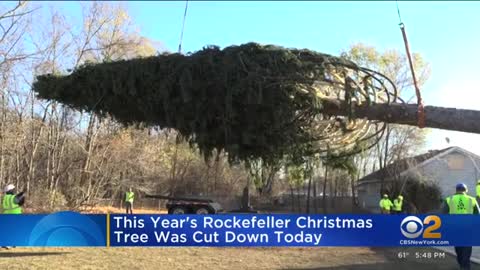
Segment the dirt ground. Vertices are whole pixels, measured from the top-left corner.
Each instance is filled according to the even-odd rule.
[[[365,270],[386,269],[390,270],[411,269],[435,269],[439,270],[458,269],[454,258],[446,253],[444,258],[427,259],[423,258],[415,259],[415,252],[439,252],[433,249],[415,248],[402,249],[398,248],[379,249],[361,248],[330,248],[322,247],[320,248],[18,248],[0,251],[0,269],[146,269],[174,270],[193,269],[197,270],[208,269],[227,269],[231,270],[242,269],[273,269],[284,270],[288,269],[301,270],[327,269],[342,270]],[[410,255],[406,258],[398,258],[398,252],[407,251]],[[472,265],[474,269],[480,269],[479,265]]]
[[[88,209],[81,209],[81,212],[84,213],[104,214],[108,213],[123,214],[125,213],[125,209],[117,208],[118,207],[100,206],[96,206],[96,207]],[[134,214],[166,214],[168,210],[164,209],[158,209],[138,208],[134,208],[133,210]]]

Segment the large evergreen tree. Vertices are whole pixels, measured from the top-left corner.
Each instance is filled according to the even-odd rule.
[[[384,123],[417,125],[417,105],[403,103],[398,97],[394,83],[378,72],[357,66],[353,61],[307,50],[289,49],[271,45],[263,46],[253,42],[239,46],[231,46],[222,50],[217,47],[207,47],[190,55],[164,54],[158,56],[85,65],[64,76],[50,74],[39,76],[32,88],[40,98],[58,101],[77,109],[112,116],[121,123],[128,124],[141,123],[162,128],[174,128],[193,144],[197,145],[206,157],[216,150],[223,150],[227,152],[231,161],[250,161],[261,159],[267,164],[275,164],[287,154],[302,156],[318,153],[349,153],[360,149],[357,143],[369,141],[384,131]],[[480,133],[480,126],[477,120],[480,112],[433,107],[426,107],[426,126],[429,127]]]

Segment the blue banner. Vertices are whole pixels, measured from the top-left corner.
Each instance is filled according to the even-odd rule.
[[[110,246],[117,246],[373,246],[445,246],[458,245],[467,246],[480,245],[480,234],[474,233],[480,224],[480,217],[474,216],[439,216],[373,215],[341,215],[337,216],[309,215],[215,215],[202,216],[190,215],[176,216],[164,215],[111,215]]]
[[[107,215],[84,215],[73,212],[59,212],[47,215],[43,214],[24,214],[20,215],[12,214],[0,214],[0,246],[26,246],[49,247],[77,247],[100,246],[106,246],[107,242],[106,236],[107,226]]]
[[[476,229],[480,227],[480,216],[472,215],[419,215],[415,216],[399,215],[285,215],[281,214],[265,215],[240,214],[200,215],[126,215],[122,214],[100,215],[88,215],[71,212],[60,212],[48,215],[0,215],[0,246],[105,246],[119,247],[124,246],[207,246],[216,247],[305,246],[353,246],[383,247],[406,246],[480,246],[480,235]]]

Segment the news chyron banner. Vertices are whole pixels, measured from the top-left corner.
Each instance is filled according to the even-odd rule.
[[[472,215],[314,215],[255,214],[185,215],[159,215],[81,214],[73,212],[59,212],[47,215],[32,214],[14,215],[0,215],[0,246],[65,247],[122,247],[126,246],[163,247],[173,246],[244,247],[273,247],[350,246],[354,247],[435,246],[480,246],[480,235],[478,231],[480,224],[480,216]]]

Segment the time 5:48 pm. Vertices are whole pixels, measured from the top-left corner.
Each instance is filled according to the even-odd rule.
[[[446,257],[445,252],[415,252],[415,258],[418,259],[443,259]]]

